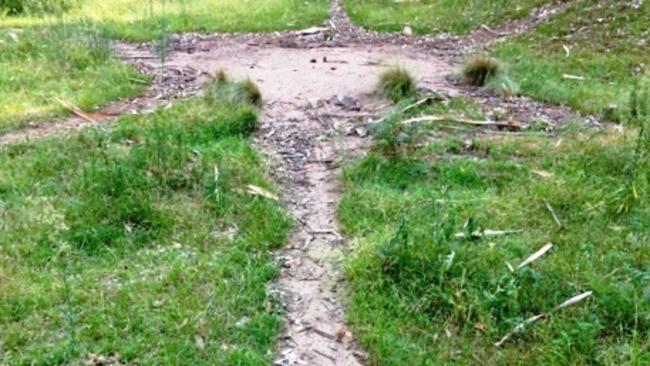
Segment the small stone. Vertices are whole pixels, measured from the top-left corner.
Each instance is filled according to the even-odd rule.
[[[406,36],[411,36],[413,33],[412,28],[409,26],[405,26],[403,29],[403,34],[408,35]]]

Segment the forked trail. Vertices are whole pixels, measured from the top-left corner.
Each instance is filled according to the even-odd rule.
[[[346,325],[340,267],[342,258],[348,250],[337,225],[336,206],[340,192],[340,167],[346,160],[363,152],[368,144],[365,125],[377,120],[388,107],[387,102],[373,95],[378,74],[389,66],[402,65],[417,78],[419,86],[446,94],[468,95],[464,91],[450,84],[445,77],[454,71],[450,61],[459,45],[468,46],[498,40],[499,31],[480,33],[458,40],[378,34],[355,28],[335,0],[332,10],[332,17],[327,28],[274,34],[243,35],[179,35],[172,37],[171,51],[165,66],[165,77],[159,79],[147,98],[135,103],[115,103],[115,115],[132,111],[146,111],[179,97],[196,93],[208,75],[222,69],[234,79],[249,77],[257,83],[265,99],[257,143],[272,159],[272,173],[282,185],[286,205],[295,217],[296,228],[285,248],[278,256],[282,266],[282,274],[277,287],[286,302],[286,326],[275,361],[276,365],[359,365],[364,363],[364,356]],[[0,137],[0,145],[55,134],[85,124],[78,118],[67,118],[61,123],[24,130]],[[154,76],[160,67],[148,44],[138,45],[123,44],[118,47],[122,58]],[[539,107],[526,100],[518,104],[524,110]],[[507,29],[526,28],[523,22]],[[499,100],[494,103],[512,103]]]

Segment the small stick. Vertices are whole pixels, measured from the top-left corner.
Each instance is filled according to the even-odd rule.
[[[450,121],[460,123],[468,124],[478,126],[488,126],[511,127],[520,128],[521,125],[504,122],[484,121],[478,120],[474,120],[454,117],[446,115],[440,115],[438,116],[426,116],[413,118],[402,121],[402,123],[407,124],[415,123],[420,122],[431,122]]]

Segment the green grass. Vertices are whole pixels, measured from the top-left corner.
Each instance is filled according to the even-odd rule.
[[[161,31],[172,32],[186,32],[190,31],[209,32],[263,32],[302,28],[321,24],[328,16],[328,1],[324,0],[177,0],[173,1],[157,0],[115,0],[111,1],[97,0],[84,0],[67,12],[65,17],[74,22],[80,20],[91,21],[100,25],[111,37],[136,41],[144,41],[154,39]],[[52,17],[7,17],[0,22],[8,26],[24,26],[49,21]]]
[[[509,137],[477,137],[457,131],[458,126],[440,122],[431,128],[402,126],[398,121],[405,116],[395,113],[375,131],[376,145],[370,155],[345,170],[345,191],[337,213],[345,231],[357,246],[347,263],[351,300],[348,316],[356,335],[370,353],[371,365],[642,365],[650,363],[650,255],[646,247],[650,239],[650,141],[646,124],[645,139],[637,139],[638,129],[631,125],[627,133],[608,131],[588,131],[570,125],[553,138],[533,136]],[[408,113],[478,114],[473,105],[454,100]],[[492,345],[530,316],[551,312],[549,316],[528,327],[498,348]],[[458,238],[455,233],[471,233],[485,229],[522,231],[512,235],[470,239]],[[555,248],[527,267],[510,270],[550,241]],[[552,309],[573,296],[591,290],[593,297],[554,313]],[[546,203],[554,210],[562,226],[557,225]]]
[[[121,63],[112,56],[108,39],[99,30],[87,25],[59,25],[45,28],[33,28],[23,31],[12,29],[0,29],[0,133],[23,126],[27,123],[36,120],[43,120],[68,113],[66,109],[58,102],[57,98],[71,102],[85,110],[90,110],[109,101],[125,97],[132,97],[141,93],[147,81],[130,67]]]
[[[631,3],[613,0],[581,0],[566,12],[553,18],[530,33],[495,47],[494,54],[509,63],[512,76],[524,92],[540,100],[567,105],[583,113],[602,114],[612,104],[622,106],[635,79],[650,73],[647,60],[650,55],[647,30],[650,26],[650,3],[645,2],[639,10],[632,10]],[[565,74],[586,78],[581,81],[563,78]],[[565,47],[569,49],[568,57]]]
[[[266,288],[278,272],[271,251],[284,243],[291,223],[277,202],[245,192],[248,183],[270,190],[261,158],[246,139],[257,127],[257,110],[251,105],[204,97],[181,102],[147,116],[122,117],[111,130],[89,129],[66,138],[2,147],[0,151],[0,331],[0,364],[25,365],[81,364],[90,354],[117,355],[124,364],[261,365],[269,362],[282,319],[277,300]]]
[[[394,67],[385,71],[379,76],[378,91],[380,94],[394,101],[398,101],[405,98],[411,97],[415,94],[417,86],[415,81],[408,71],[401,67]]]
[[[344,5],[352,20],[356,23],[367,28],[381,31],[398,32],[408,25],[416,34],[437,34],[441,33],[466,34],[478,28],[483,24],[490,26],[495,26],[506,20],[511,20],[524,17],[533,9],[538,6],[556,2],[552,0],[512,0],[490,1],[460,0],[432,0],[410,1],[380,0],[344,0]]]

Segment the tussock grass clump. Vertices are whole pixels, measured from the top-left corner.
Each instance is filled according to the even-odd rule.
[[[476,56],[469,59],[462,67],[461,73],[465,82],[470,85],[482,87],[486,85],[490,79],[502,74],[503,74],[503,68],[499,61],[491,57],[481,55],[483,56]]]
[[[219,70],[211,79],[210,83],[207,88],[206,97],[214,102],[227,102],[237,104],[249,104],[257,107],[261,107],[263,101],[261,92],[255,82],[248,78],[239,82],[230,82],[228,77],[224,70]]]
[[[211,77],[212,81],[219,83],[225,83],[229,81],[227,74],[224,69],[221,69]]]
[[[380,94],[389,98],[395,102],[413,96],[416,91],[416,83],[414,79],[408,71],[402,67],[396,66],[385,71],[380,75],[378,89]]]
[[[256,83],[249,78],[240,83],[241,87],[246,93],[247,99],[249,103],[259,107],[261,107],[262,103],[262,95],[260,90]]]

